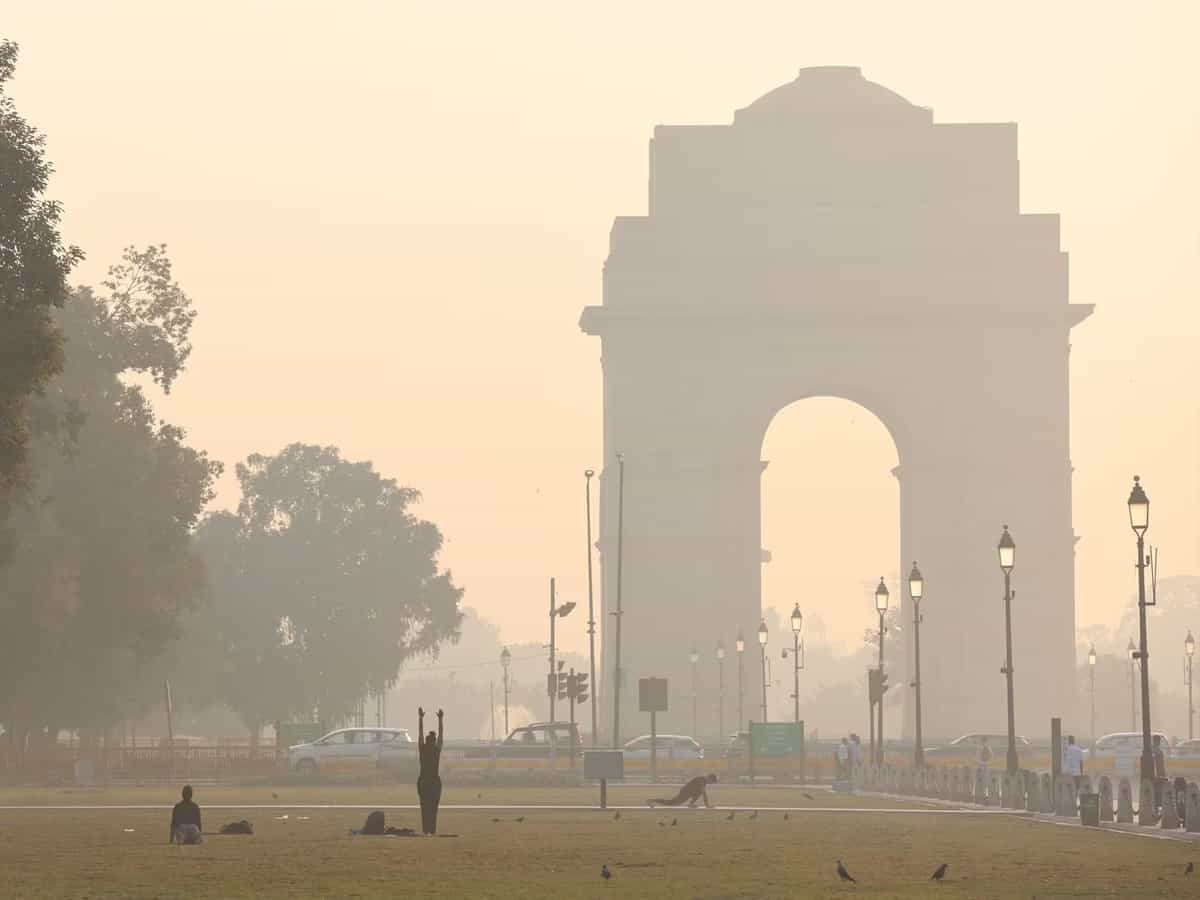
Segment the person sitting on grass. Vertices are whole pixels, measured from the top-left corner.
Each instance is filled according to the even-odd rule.
[[[687,802],[689,807],[694,808],[699,800],[703,799],[706,808],[712,808],[707,793],[707,785],[717,782],[717,776],[711,773],[705,776],[698,776],[688,781],[672,799],[650,799],[647,804],[652,808],[657,805],[677,806]]]
[[[193,791],[191,785],[185,785],[182,790],[182,801],[174,806],[171,819],[169,843],[190,844],[198,844],[202,842],[201,809],[192,801]]]

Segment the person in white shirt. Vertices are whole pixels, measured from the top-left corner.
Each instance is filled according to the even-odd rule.
[[[1083,774],[1083,750],[1076,744],[1074,735],[1069,735],[1064,757],[1064,766],[1065,774],[1073,778],[1076,790],[1078,794]]]

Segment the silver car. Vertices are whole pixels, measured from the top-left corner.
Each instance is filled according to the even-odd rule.
[[[406,729],[388,728],[345,728],[333,731],[314,741],[291,746],[288,750],[290,767],[300,773],[314,773],[322,769],[362,769],[378,767],[400,759],[416,759],[417,746]]]
[[[680,735],[660,734],[655,737],[656,758],[664,760],[677,759],[704,759],[703,747],[692,737]],[[624,744],[625,759],[650,759],[651,735],[642,735]]]

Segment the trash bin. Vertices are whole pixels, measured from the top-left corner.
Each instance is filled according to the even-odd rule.
[[[1100,823],[1099,818],[1099,793],[1081,793],[1079,797],[1079,812],[1082,825],[1098,827]]]

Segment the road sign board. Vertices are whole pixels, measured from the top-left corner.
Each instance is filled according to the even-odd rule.
[[[799,723],[791,722],[776,723],[768,722],[750,722],[750,729],[752,752],[757,756],[783,756],[800,753],[802,749],[801,727]]]

